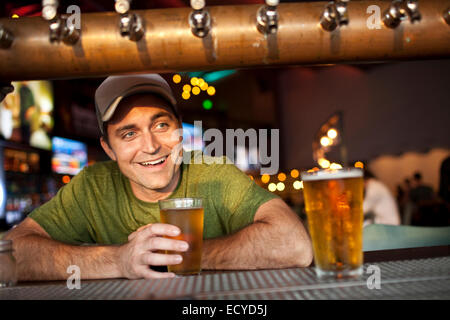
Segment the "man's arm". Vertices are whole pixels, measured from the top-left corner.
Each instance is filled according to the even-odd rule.
[[[260,206],[255,214],[253,223],[234,234],[220,238],[205,240],[203,246],[202,269],[261,269],[295,267],[304,267],[311,264],[313,257],[310,239],[302,223],[295,213],[280,199],[273,199]]]
[[[113,246],[77,246],[65,244],[51,239],[47,232],[36,222],[30,218],[26,218],[23,222],[3,236],[5,240],[13,240],[14,255],[16,259],[18,268],[18,277],[20,281],[39,280],[64,280],[68,278],[67,268],[71,265],[77,265],[80,269],[82,279],[123,278],[150,278],[173,277],[175,274],[157,272],[149,269],[148,265],[164,265],[178,263],[179,255],[166,255],[155,253],[160,250],[185,251],[183,241],[160,238],[165,235],[177,235],[179,229],[173,226],[161,224],[153,224],[132,237],[126,244]]]

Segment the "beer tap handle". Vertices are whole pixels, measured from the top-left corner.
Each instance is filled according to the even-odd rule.
[[[450,24],[450,7],[448,7],[445,11],[444,9],[443,16],[444,20],[449,26]]]
[[[193,10],[189,16],[189,23],[192,32],[195,37],[203,38],[207,36],[211,28],[211,18],[209,12],[205,8],[205,0],[190,0],[190,4]]]
[[[119,30],[122,37],[127,37],[133,41],[138,41],[144,36],[145,30],[142,18],[138,14],[129,12],[131,5],[131,0],[115,0],[115,8],[116,12],[120,14],[119,26]]]
[[[331,31],[335,30],[338,26],[347,25],[349,22],[347,4],[348,0],[339,0],[333,1],[328,3],[325,8],[320,20],[320,24],[325,31]]]
[[[275,34],[278,29],[278,17],[277,6],[280,2],[277,0],[265,0],[266,5],[259,8],[257,14],[257,27],[260,32],[264,34]]]
[[[2,25],[0,25],[0,48],[2,49],[6,49],[10,48],[14,40],[14,36],[11,31],[10,31]]]
[[[411,23],[413,23],[416,21],[420,21],[421,19],[421,15],[418,8],[418,0],[406,0],[404,4],[405,10],[408,15],[410,19]]]

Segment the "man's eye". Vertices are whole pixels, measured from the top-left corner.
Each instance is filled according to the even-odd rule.
[[[128,132],[122,137],[125,138],[130,138],[134,136],[135,134],[135,132]]]
[[[162,129],[169,126],[167,123],[159,123],[159,125],[158,123],[156,127],[159,129]]]

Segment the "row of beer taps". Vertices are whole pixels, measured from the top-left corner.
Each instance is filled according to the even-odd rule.
[[[67,23],[68,15],[58,13],[59,0],[42,0],[42,17],[49,22],[49,36],[50,42],[62,42],[69,45],[75,45],[81,36],[80,28],[73,23]],[[140,14],[130,12],[132,0],[115,0],[115,10],[119,15],[119,29],[121,36],[126,37],[133,41],[139,41],[145,33],[144,23]],[[393,0],[389,7],[383,14],[383,23],[387,28],[397,28],[403,20],[409,19],[412,24],[422,18],[418,7],[418,0]],[[320,26],[325,30],[330,32],[341,26],[349,23],[347,4],[350,0],[334,0],[327,4],[320,18]],[[205,5],[205,0],[191,0],[190,4],[193,9],[189,16],[189,25],[194,36],[201,38],[207,37],[211,30],[211,16]],[[277,8],[280,0],[265,0],[265,4],[259,8],[256,14],[256,22],[257,28],[263,35],[276,34],[279,27],[279,14]],[[14,36],[11,31],[0,25],[0,48],[9,48],[14,40]],[[450,25],[450,7],[443,12],[443,19]]]

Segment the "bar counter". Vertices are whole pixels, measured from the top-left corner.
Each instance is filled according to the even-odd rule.
[[[450,299],[450,246],[427,247],[364,252],[364,275],[357,279],[317,280],[313,267],[246,271],[205,271],[201,275],[178,277],[170,279],[131,280],[123,279],[95,280],[81,280],[81,289],[69,289],[66,281],[38,282],[23,282],[14,287],[0,289],[0,300],[149,300],[166,300],[170,299],[185,300],[328,300],[374,299],[379,300],[404,299]],[[379,287],[375,286],[376,270],[379,270]]]

